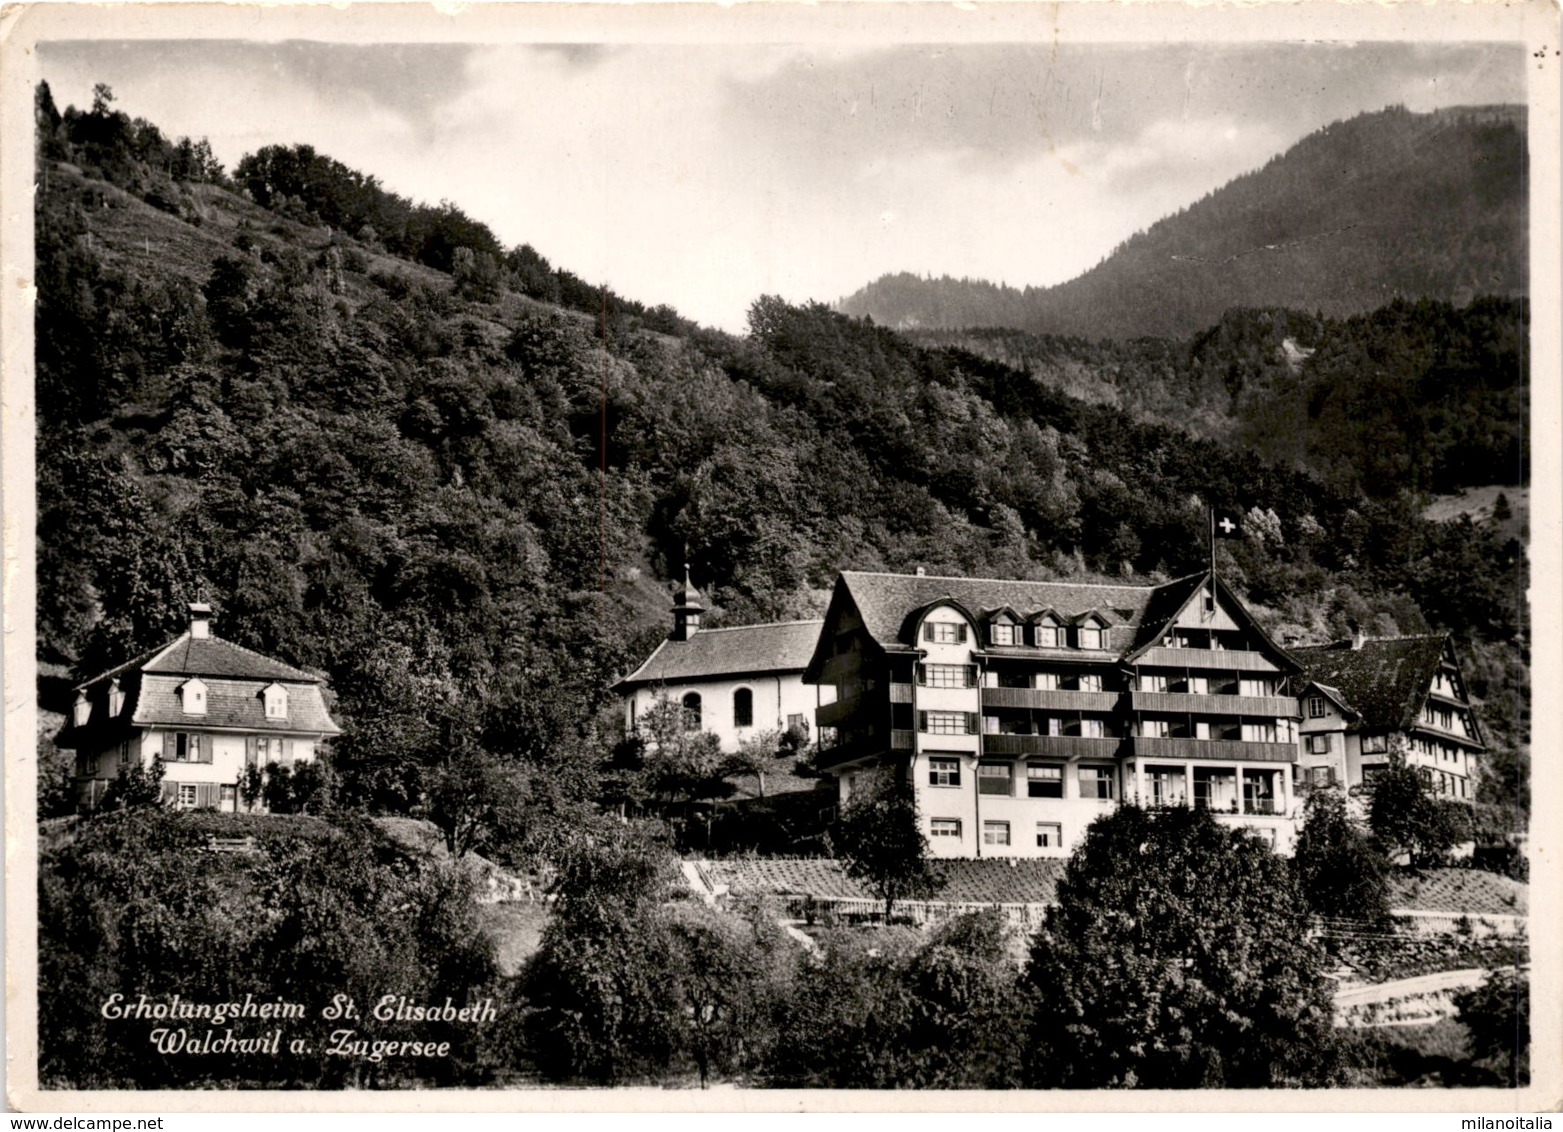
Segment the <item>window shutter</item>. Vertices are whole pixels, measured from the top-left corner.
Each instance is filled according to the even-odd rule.
[[[258,756],[257,737],[248,735],[245,739],[245,763],[246,767],[258,765]]]
[[[294,740],[290,738],[284,738],[282,741],[282,760],[285,765],[291,765],[294,757]]]
[[[203,783],[197,785],[197,808],[218,807],[218,783]]]
[[[935,637],[935,630],[932,622],[925,622],[923,635],[925,641],[934,641]]]
[[[965,713],[967,734],[977,734],[979,731],[980,723],[978,713]]]
[[[927,732],[928,728],[928,712],[921,710],[917,713],[918,717],[918,730],[921,732]]]
[[[213,756],[214,736],[194,736],[192,741],[199,744],[198,756],[195,761],[209,764],[213,762]]]
[[[972,689],[978,685],[978,674],[976,665],[968,665],[965,669],[965,686]]]
[[[957,625],[957,639],[958,643],[966,643],[968,638],[967,633],[967,625],[963,622]]]
[[[926,685],[927,681],[926,666],[921,663],[915,665],[916,673],[916,682],[920,685]]]
[[[176,756],[176,747],[177,737],[176,733],[169,731],[164,731],[163,736],[162,758],[165,763],[174,761]]]

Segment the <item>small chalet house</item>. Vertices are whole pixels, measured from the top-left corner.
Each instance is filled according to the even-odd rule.
[[[1477,759],[1485,748],[1450,637],[1443,634],[1380,639],[1355,638],[1320,646],[1291,648],[1291,653],[1307,671],[1302,702],[1300,770],[1311,784],[1370,785],[1375,774],[1388,767],[1391,749],[1402,750],[1408,764],[1424,772],[1434,789],[1455,800],[1474,801]]]
[[[848,572],[840,575],[805,680],[834,687],[837,700],[816,713],[821,729],[835,728],[836,744],[821,754],[820,765],[836,775],[842,802],[863,778],[892,771],[911,774],[922,829],[939,857],[1054,857],[1068,855],[1094,818],[1126,799],[1145,805],[1193,805],[1210,808],[1223,822],[1255,828],[1280,851],[1289,851],[1295,832],[1292,774],[1297,757],[1297,664],[1271,640],[1224,584],[1207,572],[1158,586],[1090,585]]]
[[[817,706],[830,702],[834,691],[803,684],[802,675],[814,651],[821,624],[818,620],[775,623],[716,629],[702,629],[699,623],[705,607],[686,573],[684,584],[674,595],[673,631],[641,666],[613,687],[623,700],[626,733],[641,731],[649,713],[661,699],[680,705],[686,730],[705,730],[716,735],[724,752],[737,752],[741,741],[761,731],[798,727],[809,734]]]
[[[192,603],[188,631],[166,645],[77,686],[72,716],[55,743],[77,752],[77,799],[84,810],[94,808],[122,767],[148,766],[160,755],[165,769],[163,788],[165,803],[178,808],[241,809],[239,787],[248,766],[289,765],[315,760],[320,743],[339,733],[325,706],[320,678],[211,635],[211,607]]]

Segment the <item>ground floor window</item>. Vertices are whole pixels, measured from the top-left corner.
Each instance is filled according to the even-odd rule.
[[[981,763],[978,769],[979,793],[986,795],[995,795],[1007,797],[1012,796],[1012,769],[1009,763]]]
[[[1027,780],[1028,796],[1034,798],[1063,798],[1062,772],[1063,767],[1055,765],[1027,764]]]
[[[1178,769],[1149,767],[1146,770],[1146,781],[1151,804],[1157,806],[1172,806],[1186,804],[1186,789],[1184,772]]]
[[[1085,799],[1110,800],[1114,798],[1114,787],[1115,771],[1112,767],[1082,766],[1077,770],[1081,797]]]
[[[961,823],[958,819],[934,818],[931,822],[931,836],[938,838],[946,838],[961,839]]]
[[[1237,776],[1233,769],[1195,768],[1193,781],[1195,806],[1217,811],[1237,812],[1238,807]]]
[[[1279,802],[1275,771],[1243,771],[1243,797],[1245,814],[1256,815],[1273,815],[1279,813]]]
[[[179,784],[177,798],[177,806],[181,809],[195,809],[198,799],[198,792],[196,784]]]
[[[220,788],[220,801],[223,807],[230,807],[235,805],[236,801],[236,786],[232,784],[223,784]]]
[[[998,821],[985,821],[983,827],[983,836],[984,844],[989,845],[1007,846],[1011,844],[1010,837],[1010,826],[1008,822]]]
[[[1062,837],[1061,824],[1055,823],[1036,823],[1036,846],[1043,848],[1057,848],[1062,847]]]

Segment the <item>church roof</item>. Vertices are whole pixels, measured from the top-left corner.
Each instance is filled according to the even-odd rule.
[[[1414,724],[1445,650],[1447,635],[1439,634],[1366,640],[1355,649],[1350,639],[1317,646],[1292,647],[1289,651],[1304,668],[1310,681],[1321,688],[1341,694],[1361,717],[1365,728],[1407,729]]]
[[[823,622],[817,619],[700,630],[685,640],[665,639],[643,664],[614,687],[624,692],[644,684],[685,683],[696,680],[765,673],[802,672],[812,655]]]

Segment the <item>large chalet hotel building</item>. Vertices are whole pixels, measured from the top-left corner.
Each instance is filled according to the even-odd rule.
[[[1212,570],[1153,587],[846,572],[838,576],[823,623],[792,624],[793,656],[774,665],[795,699],[816,699],[817,766],[836,778],[839,803],[889,773],[911,776],[922,831],[936,857],[1066,857],[1096,817],[1121,803],[1206,807],[1224,824],[1251,828],[1283,854],[1291,852],[1304,795],[1311,789],[1368,785],[1396,749],[1448,798],[1472,800],[1481,739],[1452,647],[1446,635],[1349,641],[1293,650],[1278,646]],[[676,702],[707,691],[731,695],[731,674],[716,662],[648,684],[642,671],[622,684],[629,727],[647,706],[636,698],[663,694]],[[751,633],[757,646],[776,625],[721,629],[723,654]],[[686,651],[704,634],[680,622],[673,639]],[[801,631],[814,634],[811,657],[797,656]]]
[[[844,801],[859,781],[888,765],[908,768],[932,852],[947,857],[1065,856],[1096,816],[1124,800],[1151,806],[1193,804],[1255,829],[1283,851],[1291,846],[1292,766],[1297,760],[1299,665],[1275,644],[1220,581],[1204,573],[1159,586],[1109,586],[857,573],[840,575],[805,679],[836,685],[837,702],[819,711],[819,725],[835,729],[835,744],[820,761],[838,777]]]

